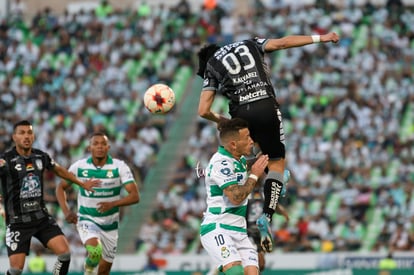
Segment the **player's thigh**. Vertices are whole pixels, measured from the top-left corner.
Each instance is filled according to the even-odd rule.
[[[86,244],[93,245],[97,245],[97,240],[100,240],[100,228],[95,224],[91,222],[87,221],[79,221],[76,226],[81,241],[85,246]]]
[[[259,146],[263,154],[268,154],[270,159],[276,159],[285,158],[285,139],[281,113],[272,98],[267,100],[261,100],[253,104],[248,104],[240,106],[237,111],[232,114],[232,117],[238,117],[248,121],[249,125],[250,134],[252,138]]]
[[[224,266],[230,263],[235,262],[241,262],[242,260],[241,256],[237,250],[236,244],[229,233],[217,230],[215,230],[203,235],[200,239],[202,245],[209,255],[213,260],[216,266]]]
[[[115,258],[116,253],[117,251],[118,231],[116,230],[113,230],[109,231],[101,231],[101,240],[103,251],[102,256],[102,260],[103,260],[109,264],[112,264]]]
[[[16,254],[28,255],[29,253],[31,240],[35,233],[35,229],[28,227],[23,227],[13,224],[9,224],[6,229],[5,242],[7,249],[7,253],[9,257],[10,257]],[[17,256],[13,258],[14,263],[20,266],[21,260],[21,256]],[[24,264],[24,257],[23,259],[23,266]]]
[[[65,254],[70,252],[70,249],[68,241],[64,235],[58,235],[49,240],[47,244],[47,247],[57,255]]]
[[[40,225],[35,235],[34,236],[46,247],[52,250],[55,254],[59,255],[61,254],[70,252],[69,244],[66,238],[60,228],[52,217],[48,217],[50,218]]]

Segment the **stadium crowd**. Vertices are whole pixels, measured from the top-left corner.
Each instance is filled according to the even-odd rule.
[[[21,119],[30,119],[35,126],[37,139],[34,146],[47,152],[65,167],[86,154],[90,134],[95,131],[105,131],[111,140],[111,153],[131,164],[139,183],[143,181],[149,168],[153,165],[161,142],[166,138],[165,130],[168,126],[169,116],[152,116],[142,104],[143,93],[150,85],[159,82],[174,85],[179,68],[193,66],[191,57],[194,47],[200,44],[198,37],[202,38],[196,19],[188,16],[189,10],[179,5],[167,8],[163,5],[152,7],[145,3],[134,9],[116,10],[105,0],[97,8],[87,11],[82,9],[75,13],[56,14],[48,7],[39,11],[33,18],[26,18],[23,5],[12,6],[10,14],[0,20],[0,150],[4,151],[12,145],[11,138],[13,123]],[[66,226],[54,194],[57,181],[53,173],[47,173],[45,195],[51,212],[56,214],[67,235],[73,240],[74,251],[83,250],[73,227]],[[4,230],[1,230],[0,247],[4,254]],[[2,217],[0,227],[4,228]],[[72,203],[77,201],[72,195]]]
[[[302,33],[309,34],[337,31],[341,37],[339,45],[312,45],[280,52],[267,58],[272,67],[272,76],[282,108],[287,139],[287,162],[292,174],[284,204],[288,207],[291,217],[289,224],[274,218],[274,231],[279,250],[287,251],[396,250],[414,250],[414,199],[412,195],[414,183],[414,85],[413,81],[414,47],[414,10],[398,1],[389,1],[385,4],[374,5],[369,1],[341,1],[341,6],[332,5],[330,1],[315,1],[315,5],[289,4],[285,1],[255,1],[256,7],[247,15],[234,16],[230,6],[201,7],[197,13],[191,11],[186,0],[174,7],[142,5],[136,10],[120,10],[80,11],[74,14],[55,15],[51,9],[41,10],[31,21],[23,20],[21,11],[0,22],[0,151],[10,146],[11,123],[21,118],[32,118],[36,126],[37,146],[55,156],[60,164],[67,165],[84,154],[89,133],[101,129],[108,133],[112,142],[112,152],[131,163],[141,180],[156,159],[156,154],[171,120],[152,120],[141,104],[142,93],[150,84],[161,81],[172,84],[177,67],[193,66],[193,55],[205,41],[223,43],[256,36],[280,36]],[[198,238],[198,228],[205,204],[205,192],[202,178],[198,179],[193,169],[198,161],[204,167],[218,144],[214,125],[198,118],[187,150],[178,163],[174,178],[157,193],[157,206],[137,237],[137,252],[142,253],[203,253]],[[55,211],[69,238],[74,252],[85,253],[73,228],[65,225],[54,197],[54,178],[50,175],[47,196],[51,211]],[[215,106],[219,110],[227,108],[224,100]]]
[[[327,1],[318,1],[316,6],[301,5],[299,1],[289,6],[282,1],[266,1],[274,4],[258,9],[247,17],[233,18],[224,12],[220,22],[237,26],[232,33],[226,32],[227,28],[217,26],[222,35],[208,38],[220,42],[249,38],[253,34],[264,37],[301,33],[324,33],[335,29],[341,36],[340,45],[326,46],[314,45],[280,52],[267,60],[272,66],[272,75],[283,111],[285,131],[287,135],[287,162],[292,174],[284,204],[288,206],[291,218],[287,224],[279,217],[274,221],[274,231],[279,251],[401,251],[414,250],[414,202],[413,191],[414,177],[413,152],[414,132],[414,86],[413,80],[414,42],[413,7],[404,7],[401,2],[391,1],[375,6],[369,1],[360,1],[358,6],[352,1],[342,1],[343,6],[336,6]],[[198,241],[198,227],[205,204],[205,193],[203,181],[195,176],[194,169],[198,161],[205,166],[217,145],[215,126],[199,119],[193,135],[189,141],[188,150],[177,167],[177,177],[158,193],[158,207],[139,235],[138,250],[159,253],[203,253]],[[217,110],[227,108],[224,99],[222,103],[216,105]]]

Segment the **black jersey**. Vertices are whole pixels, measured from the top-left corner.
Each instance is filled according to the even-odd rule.
[[[25,223],[40,219],[46,217],[48,214],[43,198],[43,173],[45,169],[52,170],[55,164],[52,158],[46,153],[37,149],[32,149],[32,153],[29,157],[25,157],[18,154],[15,147],[0,155],[0,178],[6,215],[6,224]]]
[[[275,92],[271,84],[269,73],[269,69],[264,60],[264,46],[268,40],[255,38],[255,39],[246,40],[223,46],[217,50],[211,58],[207,61],[203,86],[203,90],[213,90],[222,94],[230,100],[230,112],[232,113],[238,106],[254,102],[263,99],[271,97],[275,99]]]

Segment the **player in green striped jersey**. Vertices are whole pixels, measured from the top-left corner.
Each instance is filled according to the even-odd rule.
[[[207,194],[207,206],[200,229],[201,243],[212,259],[216,267],[225,274],[240,275],[238,274],[258,275],[258,254],[247,234],[246,213],[248,196],[256,185],[258,179],[263,173],[268,163],[268,155],[260,155],[249,170],[245,156],[250,155],[253,145],[253,141],[250,136],[247,122],[239,118],[220,121],[218,126],[221,145],[218,150],[211,158],[205,173],[205,182]]]
[[[71,211],[66,198],[66,191],[73,185],[69,182],[63,181],[57,186],[56,191],[57,198],[64,214],[67,222],[76,224],[81,239],[88,253],[85,262],[85,274],[94,274],[97,266],[99,275],[109,274],[115,256],[118,237],[119,207],[134,204],[139,202],[139,193],[137,185],[132,172],[124,161],[111,157],[109,153],[110,146],[107,135],[101,133],[94,133],[90,139],[89,148],[91,156],[77,161],[70,166],[69,171],[81,179],[86,180],[92,178],[96,178],[102,181],[100,186],[95,188],[93,193],[82,188],[78,189],[78,209],[77,214]],[[122,189],[126,190],[128,194],[120,196]]]

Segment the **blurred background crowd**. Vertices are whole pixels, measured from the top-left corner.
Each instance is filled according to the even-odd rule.
[[[143,1],[133,9],[115,9],[105,0],[95,9],[57,14],[50,8],[42,9],[33,17],[25,17],[24,5],[14,0],[10,15],[0,20],[0,152],[11,146],[12,124],[19,119],[32,119],[37,137],[35,146],[50,153],[62,165],[67,166],[84,155],[90,133],[99,130],[107,132],[112,142],[111,153],[130,164],[141,186],[151,166],[157,161],[157,152],[168,137],[168,129],[174,122],[175,111],[166,116],[151,116],[142,105],[143,92],[152,84],[160,82],[185,90],[182,82],[191,82],[197,66],[195,55],[200,46],[208,42],[225,43],[253,37],[279,37],[291,34],[312,34],[336,31],[342,38],[337,45],[312,44],[305,47],[281,51],[266,57],[282,110],[287,141],[287,165],[292,175],[283,204],[289,209],[290,221],[275,217],[273,226],[278,251],[414,251],[414,79],[414,7],[401,1],[286,1],[280,0],[252,1],[248,14],[236,14],[233,1],[204,1],[196,11],[190,7],[189,1],[181,0],[175,5],[152,5]],[[193,169],[198,161],[204,168],[218,145],[215,125],[197,118],[186,148],[178,158],[174,175],[159,190],[149,219],[144,223],[136,237],[136,252],[156,254],[204,253],[198,239],[198,229],[205,206],[205,191],[202,178],[198,179]],[[46,175],[46,200],[70,239],[73,253],[85,253],[74,227],[65,223],[54,196],[56,180],[52,175]],[[218,111],[226,112],[226,101],[219,97],[214,107]],[[185,78],[179,77],[183,67],[191,73]],[[199,96],[199,91],[184,92],[183,96]],[[5,253],[3,235],[0,241],[1,254]]]

